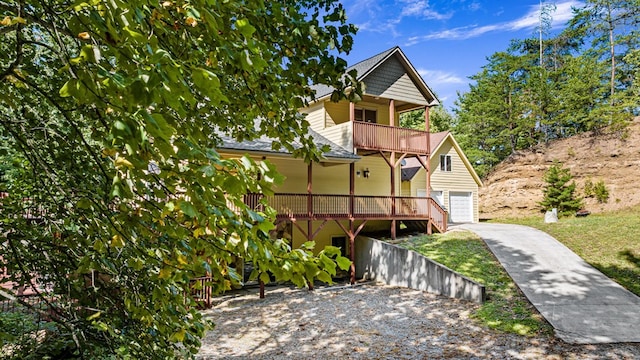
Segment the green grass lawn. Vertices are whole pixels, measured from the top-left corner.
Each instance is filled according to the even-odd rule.
[[[600,214],[593,214],[586,217],[576,217],[560,218],[558,223],[545,224],[542,215],[536,217],[521,219],[498,219],[494,222],[503,222],[526,225],[539,229],[553,236],[593,266],[629,290],[640,296],[640,206],[619,211]]]
[[[407,238],[397,245],[416,251],[486,286],[488,300],[478,309],[474,315],[480,322],[496,330],[526,335],[550,334],[552,330],[551,326],[541,317],[520,291],[481,239],[471,232],[463,231],[454,231],[444,234],[426,235]]]

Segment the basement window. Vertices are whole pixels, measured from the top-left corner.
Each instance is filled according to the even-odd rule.
[[[451,162],[451,156],[449,155],[440,155],[440,170],[446,172],[450,172],[452,171]]]
[[[332,236],[331,240],[332,242],[332,246],[340,248],[341,254],[341,255],[345,257],[348,255],[347,250],[347,237],[345,236]]]

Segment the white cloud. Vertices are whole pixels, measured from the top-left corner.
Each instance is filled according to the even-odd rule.
[[[480,26],[476,25],[472,25],[450,29],[432,33],[425,35],[412,37],[408,39],[406,45],[408,46],[428,40],[439,39],[462,40],[477,37],[490,32],[507,31],[516,31],[524,29],[535,29],[539,24],[539,16],[540,6],[536,5],[531,7],[528,13],[518,19],[512,21]],[[584,3],[574,0],[570,0],[555,4],[556,8],[552,15],[552,28],[559,28],[565,25],[568,20],[573,17],[572,7],[581,7]]]
[[[431,19],[440,20],[447,20],[453,16],[453,12],[445,13],[441,13],[437,11],[432,9],[428,1],[424,0],[402,0],[403,6],[400,16],[401,17],[409,16],[422,17],[429,20]]]
[[[573,16],[572,7],[580,7],[584,4],[578,1],[571,0],[555,4],[555,8],[551,12],[552,19],[551,28],[558,28],[564,26],[568,20],[570,20]],[[511,29],[516,30],[531,28],[535,28],[539,26],[540,16],[540,5],[531,6],[529,13],[514,21],[507,23]]]
[[[435,87],[439,85],[452,84],[464,84],[468,82],[454,73],[438,70],[417,69],[418,72],[429,85]]]
[[[475,1],[469,5],[468,9],[472,11],[476,11],[480,9],[481,9],[481,4],[478,2]]]
[[[396,37],[401,36],[397,26],[408,17],[417,18],[420,20],[447,20],[453,16],[453,12],[443,13],[436,10],[430,5],[428,0],[402,0],[392,5],[386,5],[382,2],[375,0],[346,0],[345,6],[350,17],[350,21],[353,21],[360,31],[367,31],[387,34]]]

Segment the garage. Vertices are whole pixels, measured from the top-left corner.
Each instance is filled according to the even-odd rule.
[[[473,200],[471,192],[450,192],[449,197],[449,203],[450,221],[454,223],[473,222]]]

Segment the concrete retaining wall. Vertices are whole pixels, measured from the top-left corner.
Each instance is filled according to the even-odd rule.
[[[487,298],[484,286],[458,273],[413,251],[409,250],[368,237],[358,236],[355,241],[356,277],[379,281],[389,285],[406,287],[446,296],[482,303]]]

